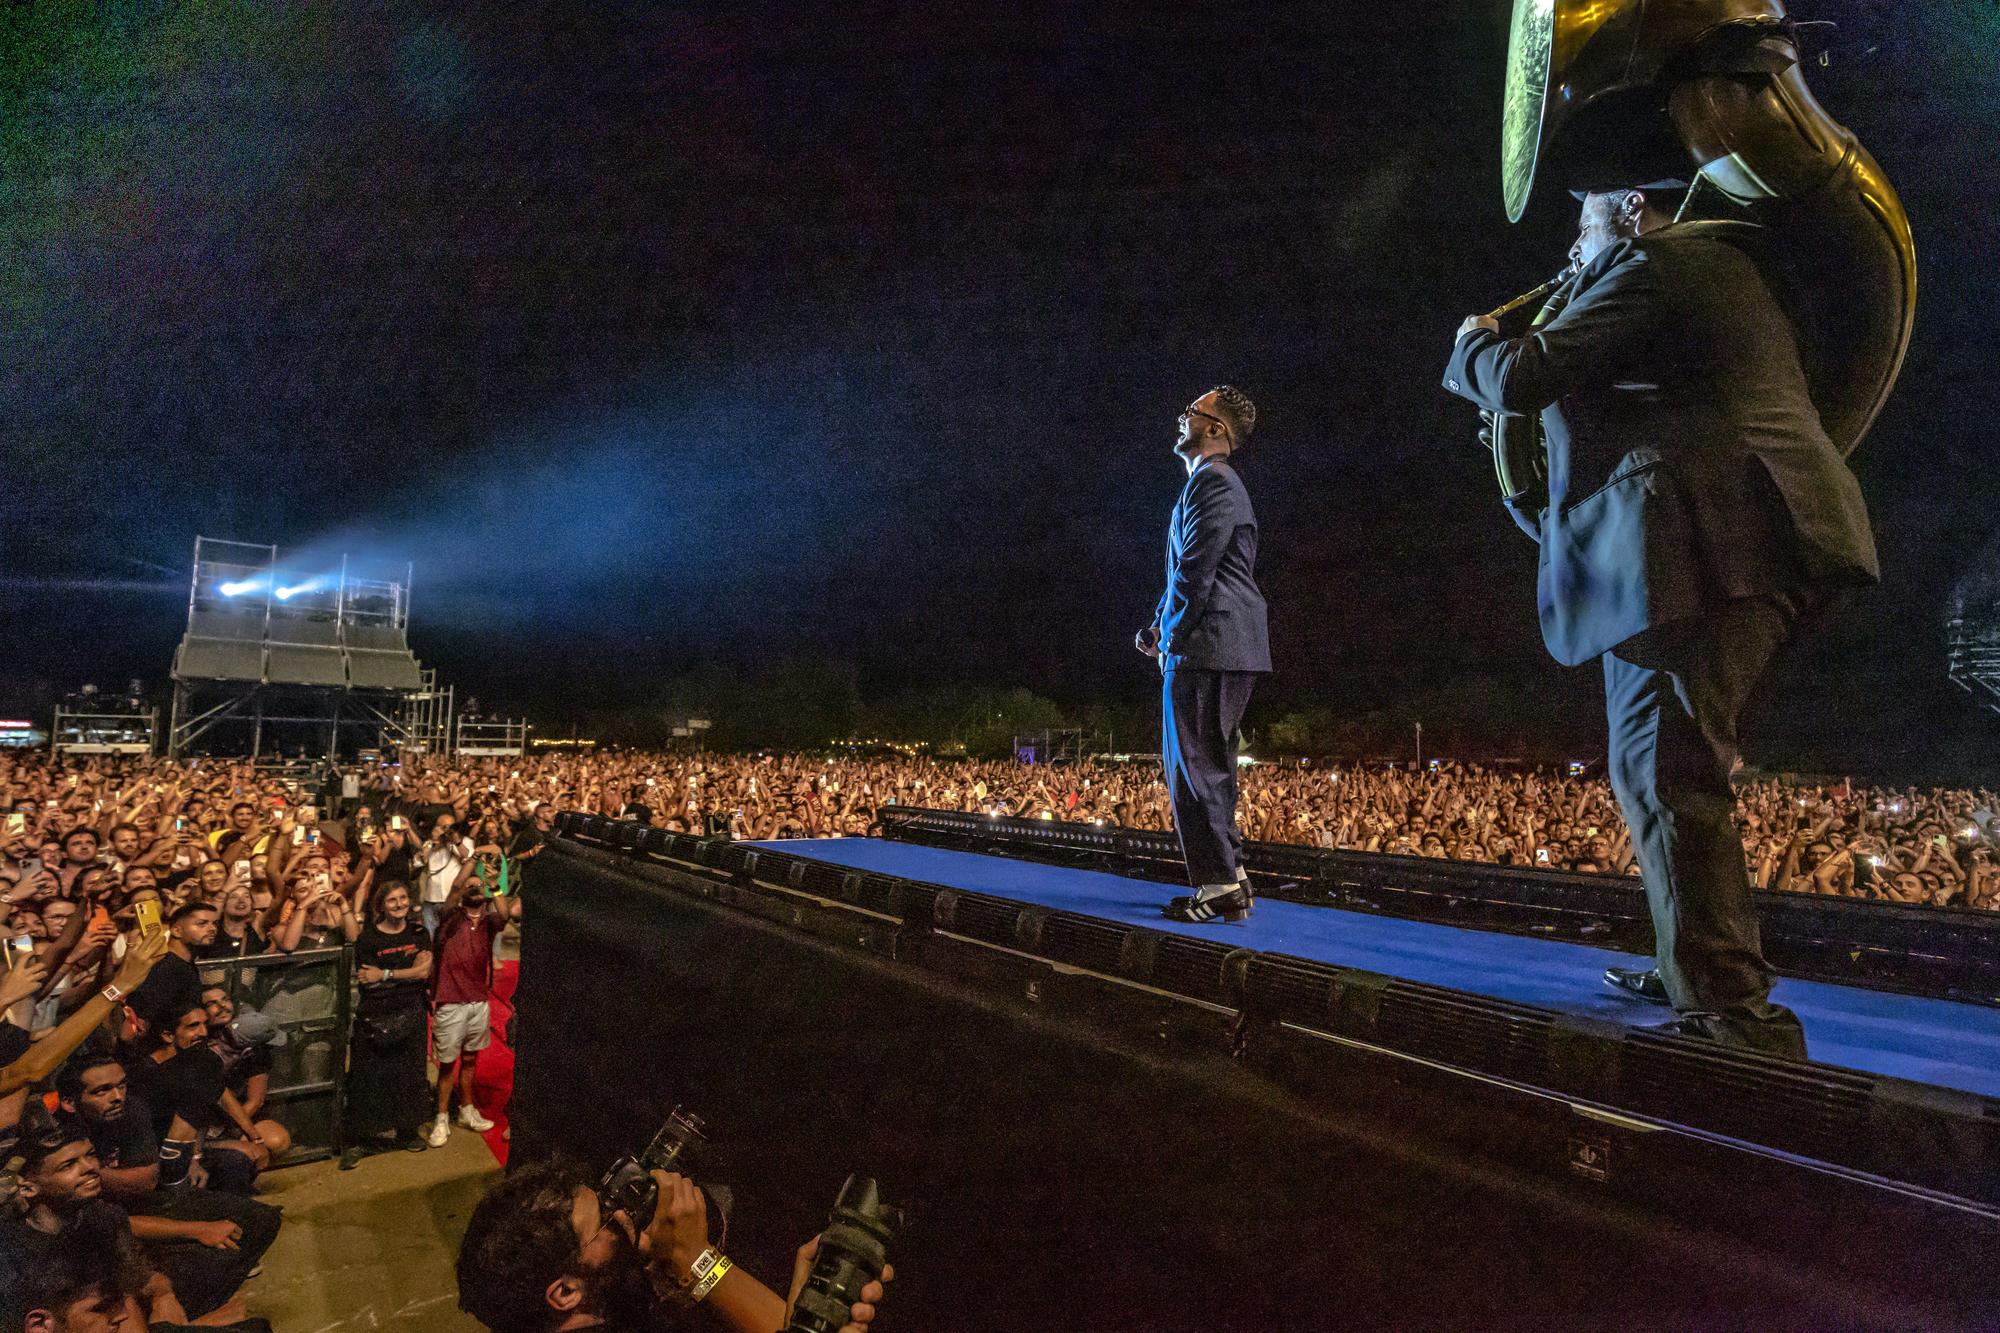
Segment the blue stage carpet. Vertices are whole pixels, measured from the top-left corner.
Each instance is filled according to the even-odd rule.
[[[1552,1009],[1638,1025],[1667,1019],[1668,1011],[1613,992],[1600,982],[1604,967],[1638,965],[1634,956],[1568,943],[1260,899],[1247,924],[1194,926],[1166,921],[1158,911],[1174,887],[1113,875],[876,839],[778,840],[754,844],[853,868],[969,890],[1156,929],[1225,940],[1234,945],[1297,956]],[[1797,1012],[1805,1026],[1810,1057],[1820,1063],[2000,1097],[2000,1009],[1785,978],[1778,983],[1773,998]]]

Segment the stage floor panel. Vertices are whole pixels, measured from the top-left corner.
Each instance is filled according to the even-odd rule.
[[[1190,925],[1166,920],[1158,912],[1175,887],[1111,874],[870,838],[771,841],[751,844],[837,865],[971,891],[1150,928],[1220,940],[1247,948],[1292,955],[1545,1008],[1635,1025],[1664,1021],[1667,1010],[1614,992],[1601,982],[1604,967],[1641,965],[1636,956],[1564,942],[1260,899],[1250,919],[1241,925]],[[1772,997],[1798,1014],[1805,1027],[1809,1056],[1817,1062],[2000,1098],[2000,1008],[1781,978]]]

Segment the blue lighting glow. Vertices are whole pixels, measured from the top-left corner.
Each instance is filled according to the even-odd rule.
[[[266,580],[262,578],[236,580],[222,583],[218,590],[224,597],[236,597],[255,590],[263,586]]]

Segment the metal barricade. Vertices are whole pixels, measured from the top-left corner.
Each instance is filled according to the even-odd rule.
[[[350,946],[201,961],[199,968],[203,986],[226,986],[239,1016],[256,1011],[271,1019],[285,1038],[273,1051],[267,1105],[292,1135],[293,1147],[281,1163],[289,1166],[337,1154],[342,1141],[347,1056],[352,1015]]]

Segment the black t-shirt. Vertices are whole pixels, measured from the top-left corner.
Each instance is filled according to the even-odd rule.
[[[222,1061],[226,1086],[240,1101],[247,1099],[249,1079],[259,1075],[269,1075],[273,1066],[271,1048],[267,1043],[240,1043],[232,1032],[222,1031],[211,1035],[210,1048]]]
[[[127,1002],[131,1008],[150,1024],[181,1016],[199,1005],[201,988],[199,973],[194,963],[169,952],[157,962],[141,985],[132,992]]]
[[[547,835],[531,825],[518,831],[510,841],[506,850],[508,857],[518,857],[541,848],[547,840]]]
[[[414,967],[419,954],[432,951],[431,936],[421,924],[408,920],[401,932],[391,933],[372,922],[363,929],[354,946],[354,964],[357,969],[363,966],[402,971]],[[380,1013],[401,1009],[423,1007],[427,1002],[429,983],[425,980],[403,978],[360,986],[360,1008],[363,1012]]]
[[[102,1166],[109,1168],[124,1169],[154,1165],[158,1160],[158,1137],[153,1128],[151,1113],[143,1097],[128,1093],[125,1112],[118,1120],[104,1121],[81,1117],[80,1122],[88,1133]]]
[[[192,950],[197,960],[201,961],[257,955],[269,952],[269,943],[254,926],[246,923],[243,936],[239,939],[233,939],[218,926],[214,940],[208,945],[200,946]]]
[[[24,1218],[10,1210],[0,1216],[0,1310],[11,1311],[16,1306],[23,1277],[52,1263],[59,1235],[79,1228],[94,1239],[86,1243],[108,1251],[132,1247],[129,1217],[119,1206],[100,1199],[83,1205],[66,1219],[62,1232],[51,1236],[28,1224]]]
[[[0,1068],[3,1068],[27,1052],[31,1044],[31,1039],[27,1031],[4,1019],[0,1019]]]
[[[226,1122],[218,1102],[227,1085],[221,1058],[205,1045],[181,1052],[162,1064],[147,1057],[127,1065],[128,1077],[141,1089],[150,1113],[154,1135],[164,1137],[176,1114],[198,1130],[219,1128]]]
[[[415,890],[414,853],[404,842],[402,832],[385,832],[381,836],[393,839],[390,845],[390,850],[378,867],[374,882],[377,888],[391,881],[399,882]]]
[[[345,942],[344,933],[339,925],[328,926],[316,924],[309,921],[301,927],[294,953],[330,947],[337,947]]]

